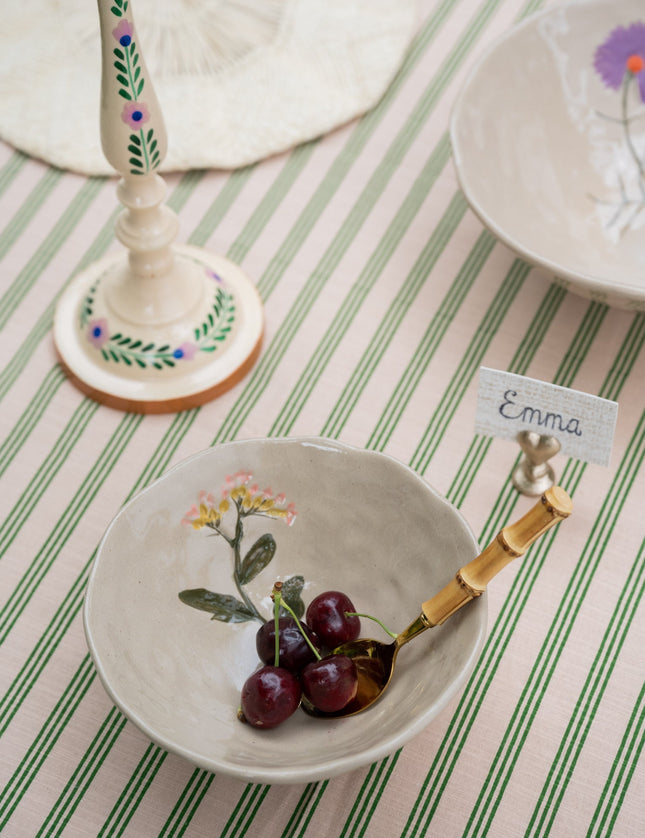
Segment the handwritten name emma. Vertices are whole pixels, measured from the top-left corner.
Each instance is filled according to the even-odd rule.
[[[522,406],[515,401],[518,395],[516,391],[509,389],[504,392],[504,400],[499,408],[499,413],[507,420],[518,420],[527,424],[533,424],[552,432],[556,431],[573,434],[578,437],[583,436],[579,418],[566,418],[561,414],[526,405]]]

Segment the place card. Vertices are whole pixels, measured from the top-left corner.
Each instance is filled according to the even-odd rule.
[[[508,372],[482,367],[480,371],[479,389],[475,425],[475,432],[504,439],[515,440],[520,431],[531,431],[556,438],[560,444],[560,451],[570,457],[605,466],[609,465],[618,408],[618,403],[600,397]]]

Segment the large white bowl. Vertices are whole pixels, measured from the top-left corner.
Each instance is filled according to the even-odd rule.
[[[594,67],[594,53],[615,28],[645,21],[643,0],[575,0],[556,4],[521,23],[494,43],[475,65],[454,105],[450,128],[454,160],[459,182],[471,207],[494,234],[531,263],[542,267],[573,292],[624,309],[645,310],[645,209],[635,161],[631,157],[622,126],[614,119],[621,114],[621,92],[606,87]],[[645,119],[632,122],[633,139],[641,160],[645,162]],[[616,215],[621,179],[627,196],[640,202]],[[645,107],[632,90],[629,102],[630,115],[645,114]]]
[[[178,592],[196,587],[238,596],[232,578],[232,553],[222,537],[209,537],[209,529],[194,530],[179,523],[202,490],[212,490],[217,497],[228,476],[243,470],[253,472],[253,481],[294,503],[297,515],[292,527],[278,519],[253,516],[244,519],[243,553],[262,533],[271,532],[278,546],[274,559],[244,588],[267,618],[271,613],[270,593],[275,580],[297,575],[305,576],[304,601],[327,589],[341,589],[349,595],[357,609],[377,616],[398,632],[419,615],[422,601],[429,598],[478,552],[476,540],[460,513],[409,468],[390,457],[317,438],[237,441],[205,450],[178,465],[129,502],[114,519],[101,542],[88,585],[84,613],[87,642],[105,689],[122,712],[156,743],[206,769],[221,772],[249,782],[300,783],[331,777],[389,755],[422,730],[462,687],[480,652],[486,629],[486,599],[482,596],[440,627],[428,631],[401,650],[392,683],[382,699],[366,712],[347,719],[313,719],[300,710],[276,730],[258,731],[236,720],[241,685],[258,664],[254,639],[259,622],[222,623],[180,601]],[[363,619],[363,635],[387,638],[377,625]]]

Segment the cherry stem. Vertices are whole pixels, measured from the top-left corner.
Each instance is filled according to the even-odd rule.
[[[272,595],[274,602],[274,645],[275,649],[274,654],[274,666],[279,667],[279,618],[281,598],[281,594],[282,582],[275,582]]]
[[[394,639],[396,639],[397,635],[391,631],[377,618],[371,615],[363,613],[355,612],[351,612],[345,611],[345,616],[350,616],[363,617],[372,620],[378,624],[388,635]]]
[[[281,592],[282,582],[276,582],[273,591],[274,601],[277,601],[290,615],[294,620],[300,632],[317,659],[321,661],[322,657],[309,638],[307,634],[304,630],[296,614],[290,606],[282,599]],[[276,593],[276,587],[279,586],[277,594]],[[276,630],[276,637],[277,635],[277,628]]]

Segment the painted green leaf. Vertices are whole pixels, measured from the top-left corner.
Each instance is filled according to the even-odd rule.
[[[119,48],[115,48],[113,52],[116,57],[121,60],[125,60],[125,56],[124,52],[120,49]]]
[[[144,86],[144,79],[141,79],[137,86],[137,95],[139,95],[142,93]]]
[[[276,541],[270,533],[266,533],[259,538],[249,550],[243,560],[240,575],[240,580],[241,584],[246,584],[258,575],[270,562],[274,556],[276,548]]]
[[[152,140],[154,135],[154,131],[152,128],[148,130],[147,137],[147,141],[149,144]]]
[[[146,362],[141,359],[135,356],[134,360],[140,368],[146,368]]]
[[[114,62],[114,66],[116,70],[122,73],[127,73],[127,69],[126,65],[122,63],[122,62],[118,60]]]
[[[143,347],[141,351],[144,352],[150,352],[153,348],[154,350],[154,343],[148,343]]]
[[[300,575],[296,575],[289,578],[283,582],[282,593],[283,598],[289,606],[296,614],[300,618],[305,614],[305,606],[301,596],[304,586],[304,577]]]
[[[128,151],[138,156],[141,156],[141,149],[136,146],[131,144],[127,146]]]
[[[253,613],[239,600],[232,596],[216,593],[203,588],[183,590],[178,595],[182,602],[192,607],[212,614],[211,619],[229,623],[245,622],[254,619]]]
[[[129,87],[129,82],[127,78],[123,75],[119,73],[118,73],[116,77],[117,81],[125,87]]]
[[[121,10],[114,6],[112,6],[111,9],[112,12],[115,16],[120,17],[121,17]]]
[[[137,134],[131,134],[129,140],[130,138],[130,142],[138,146],[142,145],[141,144],[141,140]]]
[[[125,90],[122,88],[118,90],[118,94],[123,98],[129,101],[131,101],[131,97],[129,93]]]
[[[130,157],[128,162],[133,166],[140,168],[143,167],[143,162],[139,159]]]

